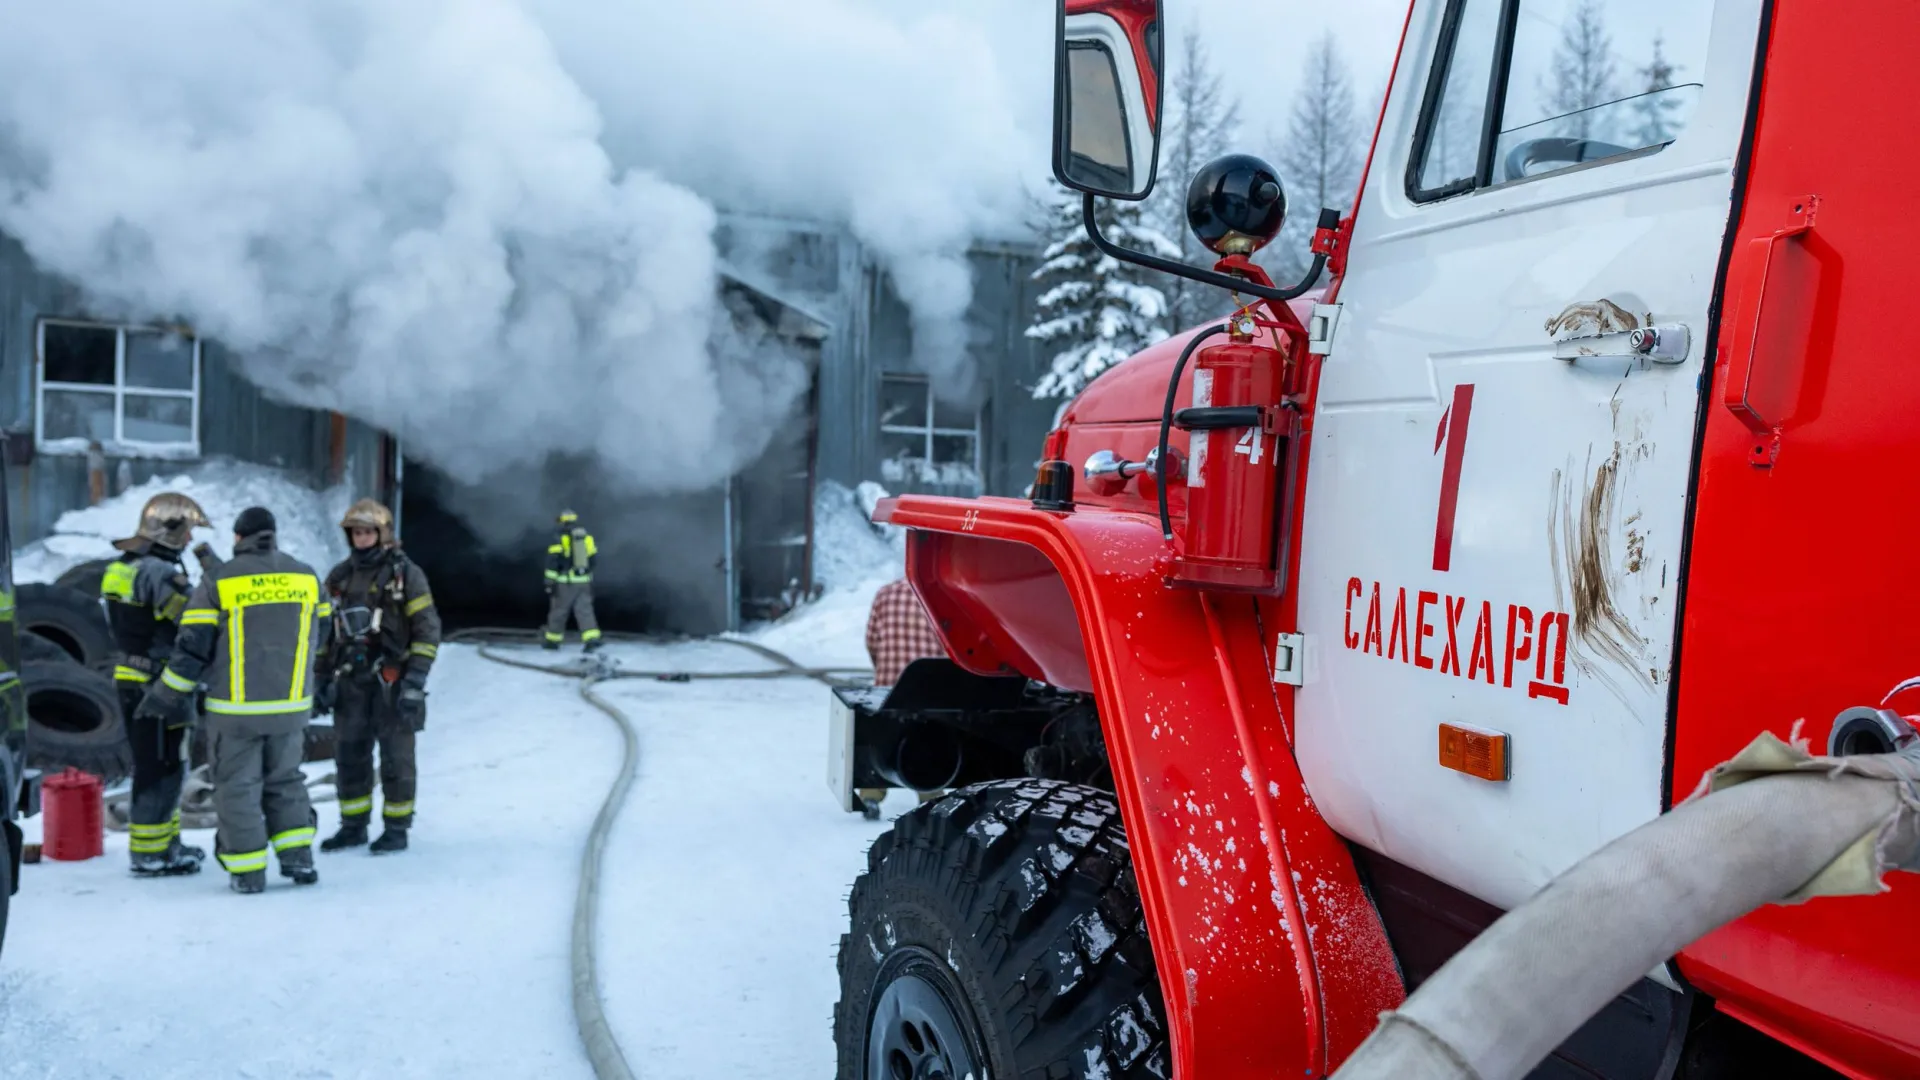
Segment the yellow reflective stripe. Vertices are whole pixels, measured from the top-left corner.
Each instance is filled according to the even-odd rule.
[[[331,617],[333,613],[333,608],[331,603],[322,601],[316,609],[316,616],[323,618]]]
[[[179,621],[181,626],[194,625],[218,625],[218,610],[209,608],[186,609],[181,615]]]
[[[603,633],[597,628],[589,630],[583,631],[581,634],[582,641],[591,641],[599,639]]]
[[[142,683],[150,682],[150,676],[146,673],[134,668],[123,665],[116,665],[114,671],[115,680]]]
[[[183,693],[191,692],[196,689],[198,683],[180,676],[169,667],[162,670],[161,677],[162,682],[170,688]]]
[[[597,544],[594,538],[589,534],[584,541],[584,548],[588,556],[597,556]]]
[[[339,804],[342,816],[347,817],[367,814],[371,811],[373,800],[371,795],[362,797],[340,800]]]
[[[245,608],[236,608],[231,611],[228,624],[229,694],[231,700],[238,702],[245,700],[245,675],[244,671],[245,653]]]
[[[177,621],[184,610],[188,601],[186,596],[176,594],[164,603],[157,611],[159,617],[168,621]]]
[[[101,585],[101,595],[106,598],[128,603],[132,603],[132,592],[137,572],[134,563],[117,561],[108,566],[103,574]]]
[[[546,640],[556,642],[564,640],[564,634],[550,631],[545,633]]]
[[[547,549],[549,554],[564,554],[563,545],[557,542]]]
[[[434,602],[431,592],[425,593],[406,604],[404,610],[406,615],[410,617],[432,606]]]
[[[130,836],[138,837],[169,837],[173,835],[176,824],[172,821],[148,824],[138,823],[132,823],[129,827]]]
[[[551,570],[547,570],[545,573],[545,577],[549,580],[559,581],[561,577],[559,572]]]
[[[300,712],[310,709],[312,702],[310,696],[305,698],[270,701],[256,701],[248,702],[209,698],[206,703],[207,711],[228,715],[261,715]]]
[[[296,626],[297,641],[293,668],[288,693],[293,696],[307,692],[306,680],[308,662],[314,635],[315,601],[307,600],[300,603],[300,619]]]
[[[438,649],[437,645],[425,643],[416,643],[409,646],[409,654],[430,659],[436,657]]]
[[[263,848],[257,851],[233,854],[221,853],[217,856],[222,866],[231,873],[240,873],[266,869],[268,861],[268,850]]]
[[[310,846],[316,835],[316,829],[309,827],[299,827],[275,835],[269,840],[274,852],[281,852],[294,847]]]
[[[414,804],[412,800],[403,802],[390,802],[385,804],[382,809],[382,817],[402,817],[411,815],[414,811]]]
[[[147,854],[161,853],[167,851],[173,842],[173,837],[169,834],[153,838],[131,839],[129,843],[129,850],[134,853]]]

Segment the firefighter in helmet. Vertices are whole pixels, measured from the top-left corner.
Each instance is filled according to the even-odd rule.
[[[572,510],[563,510],[557,518],[558,534],[547,550],[545,577],[550,606],[543,644],[546,649],[558,649],[563,641],[570,614],[579,628],[584,651],[593,653],[602,645],[602,637],[593,608],[592,579],[597,556],[597,544]]]
[[[165,722],[192,709],[193,695],[204,679],[218,826],[216,852],[234,891],[252,895],[264,891],[270,852],[277,857],[281,874],[301,886],[318,883],[311,847],[316,825],[300,766],[315,682],[309,658],[324,645],[330,614],[313,568],[276,549],[276,521],[269,510],[256,506],[244,510],[234,522],[234,558],[203,576],[181,616],[176,648],[138,706],[136,715]]]
[[[133,765],[130,805],[130,854],[133,873],[143,876],[189,874],[199,871],[205,851],[181,843],[179,807],[184,777],[183,740],[195,718],[192,700],[164,718],[139,714],[140,701],[172,655],[193,588],[182,561],[191,543],[192,529],[210,524],[202,508],[189,496],[170,492],[155,495],[143,507],[136,535],[113,544],[123,554],[104,571],[100,592],[115,645],[115,682],[127,728]]]
[[[334,713],[340,830],[320,845],[326,852],[367,844],[373,803],[375,751],[378,747],[383,829],[370,848],[376,855],[406,850],[413,820],[417,778],[415,744],[426,718],[426,684],[440,644],[441,624],[425,573],[404,555],[394,537],[392,512],[372,498],[354,502],[340,524],[352,549],[347,559],[331,569],[325,581],[336,618],[332,642],[322,667],[324,682],[316,709]]]

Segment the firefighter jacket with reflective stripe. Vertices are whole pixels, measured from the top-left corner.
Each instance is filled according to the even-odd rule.
[[[203,680],[207,688],[206,710],[209,714],[253,717],[249,730],[273,731],[303,727],[310,712],[316,662],[326,644],[331,611],[313,568],[275,549],[271,531],[242,539],[231,560],[202,578],[183,613],[173,656],[160,676],[169,688],[186,694]]]
[[[411,683],[423,687],[441,641],[441,623],[425,573],[396,547],[386,546],[352,554],[328,573],[325,586],[336,616],[327,662],[328,673],[366,672],[382,666],[402,669]]]
[[[594,539],[583,527],[575,526],[571,530],[562,532],[548,548],[545,575],[547,581],[561,583],[591,583],[597,556],[597,546]]]
[[[101,595],[117,652],[115,674],[117,681],[145,683],[158,673],[172,655],[182,614],[187,607],[192,586],[180,562],[154,553],[168,550],[154,547],[146,553],[129,553],[107,566],[101,580]]]

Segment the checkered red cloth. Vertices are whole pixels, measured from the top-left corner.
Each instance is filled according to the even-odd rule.
[[[924,607],[906,580],[900,579],[883,586],[874,598],[866,631],[866,644],[875,669],[874,684],[882,686],[894,684],[905,667],[916,659],[946,656],[946,651]]]

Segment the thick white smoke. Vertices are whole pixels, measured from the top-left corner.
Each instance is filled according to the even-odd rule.
[[[702,488],[747,464],[805,387],[794,359],[724,341],[731,323],[715,300],[714,203],[840,220],[881,257],[915,314],[922,363],[959,394],[967,389],[960,320],[971,294],[963,254],[971,239],[1016,228],[1027,180],[1044,168],[1044,81],[1011,89],[982,33],[955,19],[848,0],[613,4],[598,0],[292,0],[285,2],[0,1],[0,230],[19,239],[41,266],[79,282],[95,310],[139,318],[180,317],[243,355],[249,376],[285,398],[346,411],[398,432],[413,452],[467,481],[562,454],[592,454],[639,490]]]

